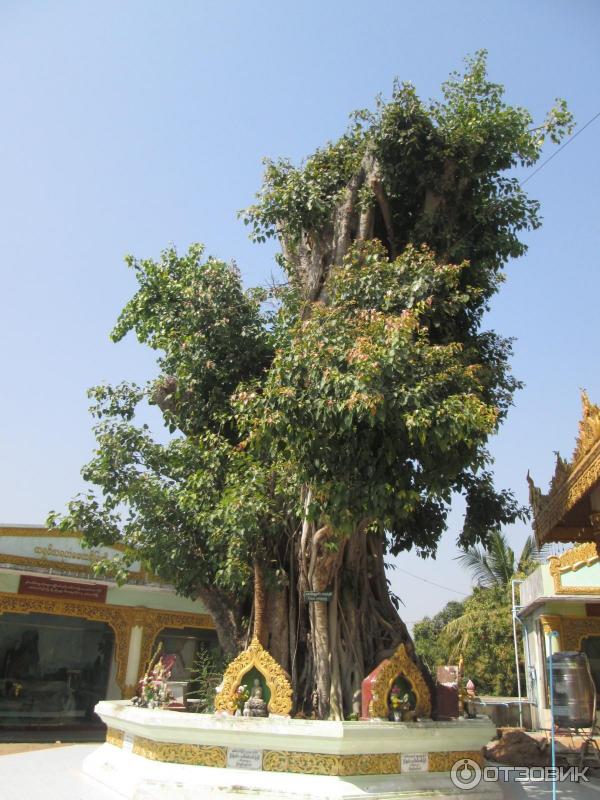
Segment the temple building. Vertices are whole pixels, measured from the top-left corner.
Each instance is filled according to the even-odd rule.
[[[549,556],[547,563],[540,566],[521,584],[518,617],[522,621],[528,698],[537,714],[538,725],[546,729],[550,723],[547,659],[551,651],[584,651],[588,656],[596,688],[600,691],[600,408],[590,402],[587,395],[582,393],[583,413],[575,450],[570,462],[557,453],[555,474],[547,494],[543,494],[528,475],[536,538],[539,546],[570,542],[573,546],[556,555]]]
[[[200,602],[186,599],[145,571],[139,563],[131,566],[126,584],[122,585],[93,576],[93,563],[99,560],[114,557],[119,552],[110,546],[94,549],[82,548],[80,535],[73,532],[51,532],[40,526],[0,526],[0,736],[21,729],[92,730],[102,724],[93,711],[98,700],[131,698],[147,663],[159,642],[163,642],[163,652],[177,655],[173,680],[188,680],[199,646],[214,647],[217,642],[212,619]]]

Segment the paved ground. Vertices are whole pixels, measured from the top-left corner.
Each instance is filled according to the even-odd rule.
[[[83,775],[79,769],[84,758],[98,746],[97,744],[43,748],[45,749],[0,756],[0,800],[124,800],[121,796],[107,789],[94,780]]]
[[[12,745],[21,752],[9,751],[9,745],[2,745],[0,761],[0,800],[124,800],[121,796],[107,789],[92,779],[81,774],[79,767],[84,759],[98,744],[57,746],[32,745],[23,753],[23,745]],[[505,800],[552,800],[551,786],[547,784],[519,784],[509,783],[503,786]],[[593,777],[589,784],[559,784],[557,794],[557,800],[600,800],[600,778]],[[468,800],[468,792],[464,792],[464,800]]]
[[[60,742],[56,742],[54,743],[0,743],[0,756],[28,752],[59,747],[68,746]]]

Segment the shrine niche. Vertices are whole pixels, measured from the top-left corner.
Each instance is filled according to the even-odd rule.
[[[260,682],[264,687],[262,694],[267,704],[268,713],[286,716],[290,714],[292,707],[292,686],[288,675],[269,653],[261,645],[258,638],[254,637],[249,647],[236,657],[226,668],[220,690],[217,694],[215,700],[215,710],[234,713],[238,706],[237,699],[238,688],[245,684]]]
[[[402,721],[431,717],[432,706],[430,690],[418,666],[408,654],[405,644],[401,644],[390,658],[382,661],[362,682],[362,719],[385,719],[396,718],[393,699],[399,686],[407,690],[402,696],[407,696]]]

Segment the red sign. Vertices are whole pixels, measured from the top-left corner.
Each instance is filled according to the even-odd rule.
[[[99,584],[61,581],[49,578],[21,575],[19,585],[19,593],[70,600],[81,600],[106,603],[107,586]]]

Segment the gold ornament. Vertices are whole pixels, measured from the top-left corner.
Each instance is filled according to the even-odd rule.
[[[484,759],[480,751],[450,751],[446,752],[429,752],[429,772],[450,772],[454,764],[459,760],[468,759],[473,761],[481,767],[484,767]]]
[[[562,586],[561,574],[568,571],[576,570],[584,566],[588,566],[600,560],[600,547],[594,542],[588,542],[570,549],[559,556],[549,556],[549,570],[552,577],[556,594],[600,594],[600,586]]]
[[[272,772],[346,777],[355,776],[396,775],[401,773],[401,754],[395,753],[346,755],[265,750],[262,757],[262,769],[266,772]],[[133,742],[133,753],[153,761],[219,768],[227,768],[227,747],[159,742],[135,735]],[[482,767],[484,763],[481,751],[446,751],[428,753],[428,767],[430,772],[449,772],[454,764],[461,759],[471,759]],[[107,731],[106,742],[122,748],[124,736],[122,731],[110,728]]]
[[[268,707],[270,713],[281,715],[289,715],[292,707],[292,689],[289,677],[283,669],[262,646],[255,636],[248,648],[238,655],[228,666],[225,671],[221,689],[215,699],[215,710],[231,712],[235,707],[235,694],[238,688],[243,682],[244,675],[249,672],[252,668],[256,668],[264,677],[270,692]]]
[[[124,739],[124,732],[113,728],[108,727],[106,734],[106,743],[110,744],[117,747],[122,748]]]
[[[286,751],[265,751],[263,755],[263,770],[270,772],[287,772],[297,774],[308,774],[334,776],[376,775],[391,774],[398,774],[400,770],[400,758],[398,754],[337,755]]]
[[[372,700],[369,707],[369,716],[387,719],[389,712],[389,695],[395,680],[399,677],[405,678],[410,684],[416,699],[415,714],[418,718],[429,718],[431,714],[431,698],[430,691],[419,668],[408,654],[405,644],[401,644],[380,671],[372,687]]]
[[[530,501],[534,514],[534,526],[538,542],[562,540],[568,541],[583,537],[586,533],[591,536],[595,531],[595,521],[590,519],[590,526],[585,523],[562,525],[566,516],[596,484],[600,478],[600,407],[590,402],[587,394],[583,391],[582,396],[583,416],[579,424],[579,434],[571,463],[557,455],[555,471],[548,494],[544,495],[533,484],[529,476],[530,490]]]
[[[135,736],[133,746],[133,754],[155,761],[210,767],[225,768],[227,764],[227,748],[216,746],[169,743],[159,742],[142,737]]]

